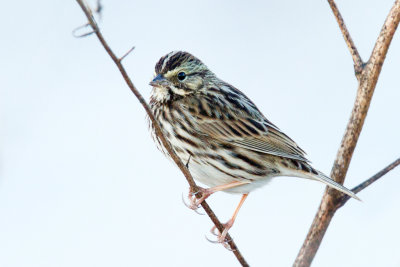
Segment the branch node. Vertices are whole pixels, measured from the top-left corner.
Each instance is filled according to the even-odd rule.
[[[355,75],[358,81],[360,81],[361,77],[362,74],[367,64],[368,63],[360,62],[360,64],[354,64],[354,67]]]
[[[328,2],[336,19],[345,41],[351,54],[354,64],[355,74],[358,80],[360,80],[361,74],[363,70],[364,66],[364,64],[358,51],[352,39],[344,21],[343,17],[342,17],[340,12],[338,9],[334,0],[328,0]]]

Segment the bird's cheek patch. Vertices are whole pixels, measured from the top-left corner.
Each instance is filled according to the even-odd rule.
[[[194,90],[198,90],[202,88],[204,84],[202,79],[195,77],[197,78],[188,79],[186,82],[186,86],[191,89]]]

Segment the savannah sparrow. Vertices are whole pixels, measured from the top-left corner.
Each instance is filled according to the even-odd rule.
[[[211,188],[201,190],[204,196],[200,199],[196,199],[193,194],[189,196],[191,203],[190,207],[195,210],[202,201],[215,192],[220,191],[244,194],[231,219],[225,225],[223,233],[217,233],[219,242],[226,242],[225,238],[228,231],[232,226],[239,210],[249,192],[269,182],[273,177],[282,176],[293,176],[320,181],[358,200],[355,194],[312,167],[305,156],[305,152],[292,140],[262,114],[251,100],[240,91],[231,85],[221,80],[198,59],[189,53],[180,51],[174,51],[161,58],[155,66],[155,78],[149,83],[153,87],[150,100],[150,106],[156,119],[159,123],[166,138],[183,163],[187,163],[189,169],[195,179]],[[169,156],[156,134],[153,127],[150,123],[153,138],[159,149]]]

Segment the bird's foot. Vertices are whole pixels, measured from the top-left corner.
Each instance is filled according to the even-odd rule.
[[[207,240],[212,243],[218,243],[223,245],[226,249],[231,250],[232,250],[229,244],[232,240],[230,237],[228,240],[227,236],[228,232],[233,225],[234,221],[235,220],[230,219],[227,223],[223,224],[224,228],[224,229],[221,234],[215,225],[213,226],[210,231],[211,233],[212,234],[217,237],[217,240],[210,240],[210,239],[206,237]]]
[[[185,202],[184,198],[182,194],[182,200],[187,207],[195,211],[196,211],[196,213],[203,215],[204,214],[200,213],[197,211],[200,206],[202,202],[206,199],[213,193],[214,193],[212,190],[199,187],[197,192],[194,192],[190,191],[188,196],[189,202],[190,203],[186,203],[186,200]],[[197,199],[197,195],[200,194],[201,192],[201,197]]]

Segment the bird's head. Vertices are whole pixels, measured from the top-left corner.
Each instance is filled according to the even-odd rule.
[[[153,96],[160,101],[184,97],[198,92],[207,87],[208,83],[213,79],[214,75],[201,61],[189,53],[180,51],[173,51],[161,58],[155,66],[155,76],[150,83],[153,88]]]

